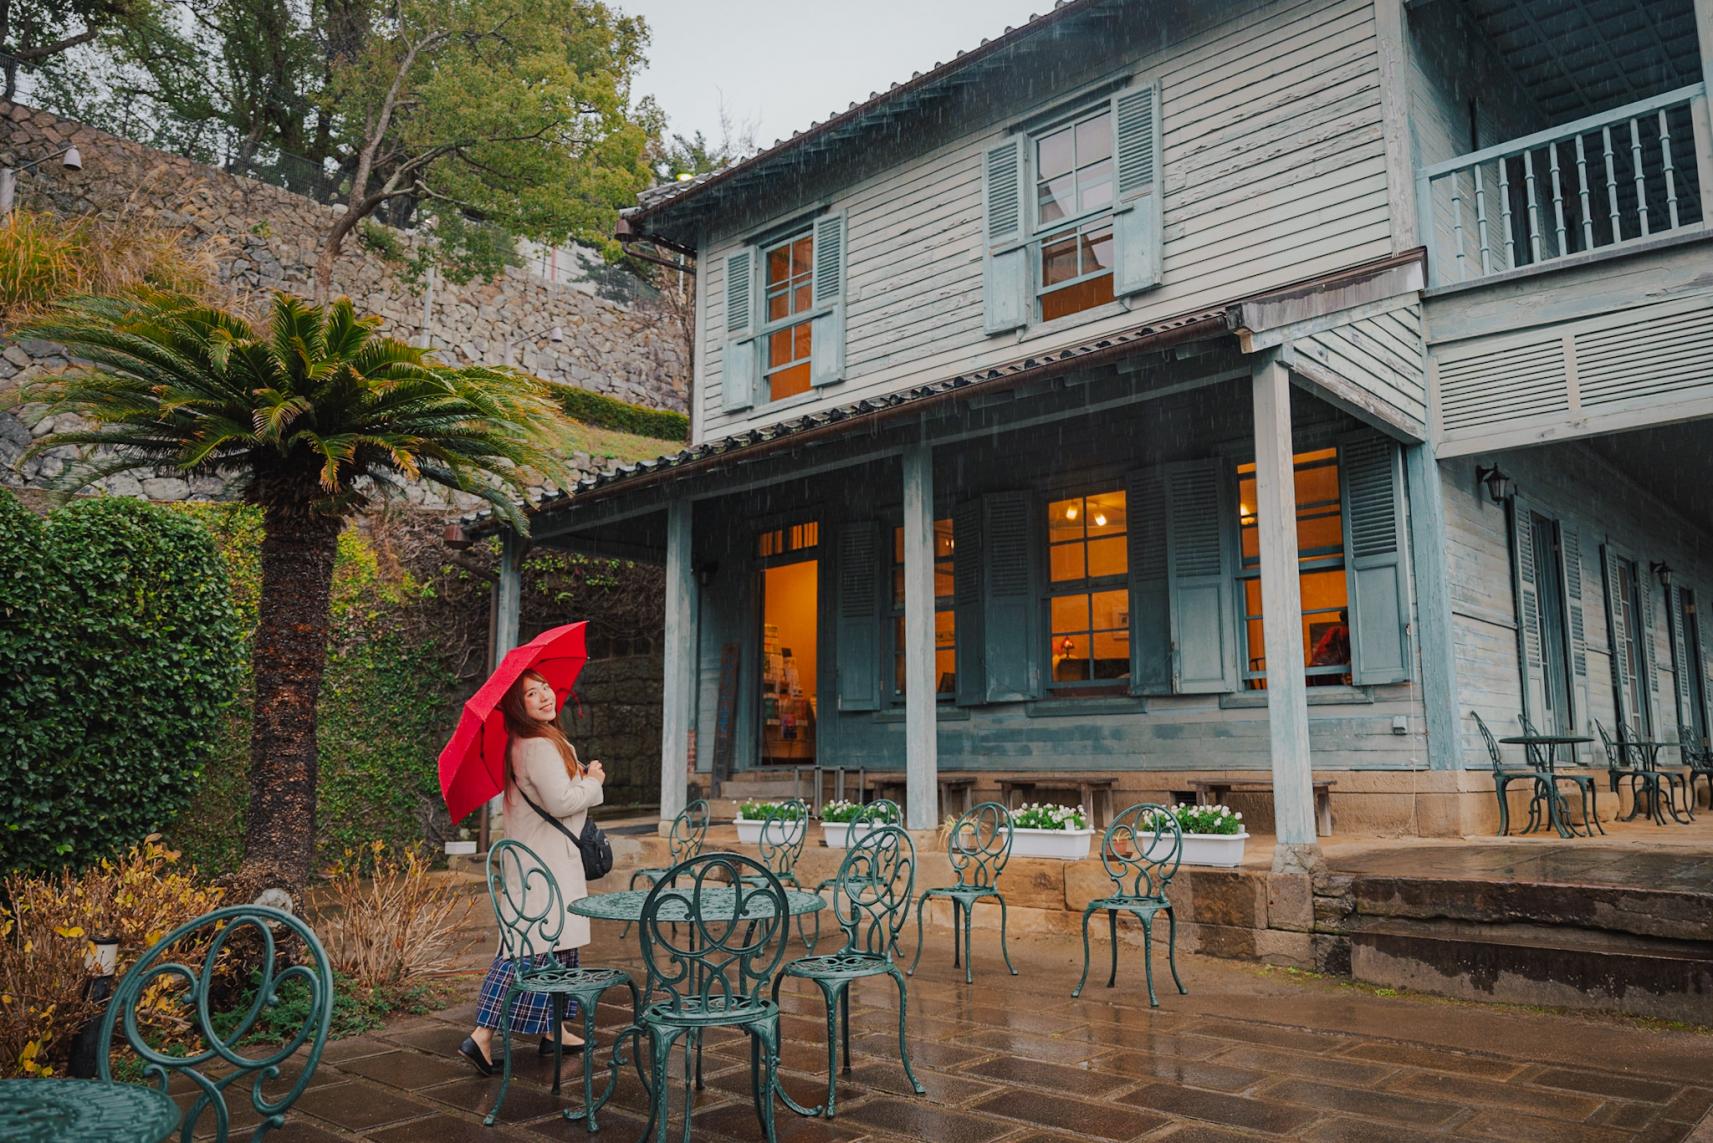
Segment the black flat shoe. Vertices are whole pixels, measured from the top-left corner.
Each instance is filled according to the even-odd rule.
[[[468,1060],[483,1077],[491,1076],[493,1072],[493,1064],[483,1053],[472,1037],[466,1037],[457,1049],[459,1054]]]
[[[552,1057],[554,1050],[554,1041],[544,1036],[540,1041],[538,1048],[538,1057]],[[586,1046],[586,1042],[574,1045],[568,1044],[563,1044],[563,1055],[569,1055],[580,1054]]]

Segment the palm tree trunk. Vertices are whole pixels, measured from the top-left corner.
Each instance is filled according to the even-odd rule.
[[[270,505],[264,508],[264,535],[260,555],[260,617],[252,655],[254,687],[250,772],[250,799],[245,850],[245,881],[257,887],[279,886],[295,892],[308,883],[314,852],[316,817],[317,751],[316,708],[325,665],[329,632],[330,587],[341,521]]]

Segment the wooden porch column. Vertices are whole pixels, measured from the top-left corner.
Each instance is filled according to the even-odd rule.
[[[935,666],[934,501],[931,446],[918,443],[905,449],[902,456],[903,486],[906,723],[907,767],[906,826],[913,830],[933,829],[937,823],[937,682]]]
[[[1277,842],[1274,864],[1275,872],[1310,872],[1321,862],[1316,836],[1307,714],[1293,456],[1289,376],[1276,351],[1270,351],[1255,363],[1252,375],[1256,449],[1256,485],[1269,725]]]
[[[507,653],[519,644],[521,598],[521,565],[526,546],[524,539],[508,528],[501,532],[502,545],[497,579],[493,589],[493,619],[489,668],[490,672],[496,669]],[[485,852],[495,832],[494,823],[503,821],[505,797],[501,794],[494,797],[486,805],[482,828],[482,847]]]
[[[1422,689],[1429,767],[1452,771],[1460,766],[1458,691],[1455,672],[1455,652],[1450,597],[1443,496],[1438,465],[1432,444],[1427,442],[1404,448],[1417,613],[1414,627],[1422,665]]]
[[[697,589],[691,558],[692,501],[682,497],[667,504],[664,628],[664,670],[660,804],[661,821],[669,821],[684,809],[687,799],[688,739],[694,713]]]

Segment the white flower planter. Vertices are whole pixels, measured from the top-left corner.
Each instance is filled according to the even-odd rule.
[[[750,821],[739,819],[734,821],[740,843],[756,846],[761,840],[764,828],[768,831],[769,844],[776,845],[793,844],[806,830],[806,821],[802,819],[788,821],[781,819],[771,819],[764,821]]]
[[[1094,831],[1090,829],[1065,830],[1014,828],[1011,856],[1068,860],[1080,860],[1088,857]]]
[[[1183,843],[1181,864],[1233,867],[1241,864],[1248,833],[1244,832],[1233,835],[1217,835],[1185,833],[1182,838]]]
[[[822,821],[820,824],[824,843],[828,849],[848,849],[850,845],[852,822],[832,822]],[[859,840],[869,831],[887,823],[863,823],[857,836]]]

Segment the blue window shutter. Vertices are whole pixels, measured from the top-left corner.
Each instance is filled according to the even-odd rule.
[[[1543,640],[1533,538],[1533,506],[1525,497],[1513,496],[1509,508],[1510,549],[1512,558],[1513,596],[1518,624],[1518,640],[1524,714],[1533,721],[1544,717],[1546,709]],[[1542,725],[1538,728],[1549,734],[1554,728]]]
[[[754,404],[758,375],[758,357],[754,336],[754,251],[746,248],[727,256],[725,260],[725,318],[726,338],[722,356],[721,378],[722,408],[728,412],[745,410]]]
[[[880,653],[881,613],[880,526],[871,520],[847,524],[839,533],[836,574],[837,580],[835,645],[838,709],[842,711],[872,711],[881,707],[882,666]]]
[[[1703,591],[1698,589],[1696,594],[1697,604],[1697,635],[1700,647],[1691,647],[1691,654],[1700,654],[1703,668],[1702,675],[1705,694],[1700,696],[1704,715],[1703,729],[1705,742],[1708,727],[1713,724],[1713,641],[1703,624],[1708,620],[1704,600],[1711,598]]]
[[[985,697],[986,702],[1018,701],[1037,697],[1040,690],[1039,613],[1041,609],[1034,538],[1032,499],[1026,492],[988,494],[983,498],[982,535],[983,622]]]
[[[1131,605],[1129,633],[1132,652],[1132,692],[1138,694],[1172,694],[1171,596],[1167,565],[1167,518],[1165,478],[1158,470],[1132,473],[1127,486],[1128,532]]]
[[[1677,726],[1686,732],[1693,724],[1690,708],[1695,699],[1691,685],[1692,679],[1690,668],[1690,649],[1682,620],[1682,606],[1679,588],[1675,585],[1665,589],[1668,624],[1672,639],[1673,671],[1676,690]]]
[[[1339,461],[1343,484],[1341,494],[1349,610],[1348,620],[1353,682],[1362,685],[1408,681],[1411,671],[1408,629],[1410,612],[1409,589],[1403,550],[1405,533],[1401,456],[1394,441],[1369,430],[1347,436],[1340,442]]]
[[[1652,574],[1645,574],[1647,566],[1645,562],[1637,562],[1637,573],[1640,619],[1639,624],[1643,667],[1646,677],[1645,705],[1650,713],[1649,733],[1654,737],[1664,738],[1667,730],[1660,699],[1659,676],[1653,631],[1656,581]]]
[[[1162,152],[1160,86],[1157,81],[1128,88],[1114,95],[1112,104],[1117,170],[1116,202],[1114,209],[1114,292],[1121,297],[1158,286],[1162,277],[1162,212],[1163,187],[1160,173]]]
[[[1235,583],[1235,553],[1231,542],[1236,518],[1222,461],[1216,458],[1175,464],[1166,469],[1167,567],[1170,584],[1172,680],[1175,693],[1222,693],[1237,690],[1234,611]]]
[[[1608,639],[1611,652],[1611,670],[1618,723],[1624,723],[1627,719],[1628,704],[1625,697],[1636,682],[1630,676],[1625,649],[1628,634],[1623,612],[1619,563],[1626,558],[1611,543],[1602,545],[1602,560],[1606,583]]]
[[[811,384],[817,387],[833,384],[843,379],[845,354],[845,214],[839,212],[823,216],[815,222],[813,233],[814,262],[813,305],[818,310],[829,307],[811,321]]]
[[[957,505],[953,514],[953,565],[954,583],[956,704],[961,705],[980,705],[986,701],[985,656],[982,598],[983,563],[982,532],[982,504],[980,500],[969,500]]]
[[[1567,623],[1570,640],[1572,665],[1573,717],[1572,725],[1576,733],[1591,733],[1586,624],[1583,596],[1583,573],[1580,534],[1573,524],[1561,521],[1560,538],[1566,601]]]
[[[984,260],[984,328],[989,335],[1006,332],[1028,324],[1030,309],[1030,279],[1026,233],[1026,178],[1024,166],[1025,138],[1017,135],[985,151],[983,177],[985,212],[983,238]]]

